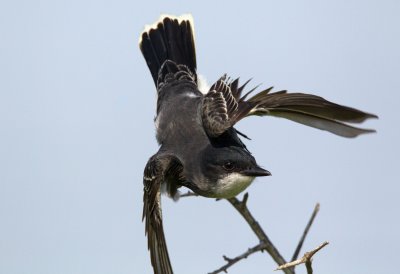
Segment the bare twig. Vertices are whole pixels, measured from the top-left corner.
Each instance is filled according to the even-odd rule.
[[[225,256],[223,256],[224,259],[227,263],[225,265],[214,271],[209,273],[210,274],[217,274],[223,272],[227,273],[227,269],[236,263],[243,259],[245,259],[250,255],[259,251],[261,251],[266,248],[264,243],[261,243],[247,250],[247,251],[240,255],[234,258],[229,258]]]
[[[307,271],[308,274],[312,274],[313,273],[312,266],[312,256],[324,247],[330,243],[326,242],[325,242],[321,244],[321,245],[309,252],[306,252],[302,258],[285,264],[279,266],[276,270],[282,270],[284,271],[286,269],[291,268],[300,264],[305,263]]]
[[[246,258],[252,254],[257,252],[266,250],[268,253],[279,266],[276,270],[283,270],[285,274],[295,274],[294,266],[305,262],[308,274],[312,273],[311,257],[328,243],[326,242],[317,248],[309,252],[306,252],[300,260],[296,260],[304,243],[305,239],[316,216],[319,211],[320,206],[317,202],[313,212],[293,255],[291,263],[286,263],[285,259],[280,254],[258,223],[247,208],[248,193],[245,193],[241,202],[236,197],[227,199],[228,202],[239,212],[249,225],[260,241],[260,244],[248,249],[245,253],[233,258],[223,257],[227,263],[215,271],[208,273],[211,274],[215,274],[223,272],[227,272],[228,268],[241,260]],[[188,190],[187,193],[180,195],[180,197],[200,196],[197,194]]]
[[[187,192],[187,193],[179,195],[179,198],[187,197],[196,196],[200,196],[198,194],[190,191]]]
[[[291,261],[295,261],[298,257],[305,239],[314,220],[320,208],[320,204],[318,203],[317,203],[314,208],[313,212],[307,225],[300,240],[292,257]]]
[[[279,252],[272,243],[254,217],[251,214],[246,205],[248,197],[248,192],[244,196],[242,201],[239,201],[236,197],[227,199],[235,208],[239,212],[249,225],[260,241],[264,246],[263,250],[266,250],[273,259],[278,265],[282,265],[286,263],[286,262]],[[295,274],[294,270],[286,267],[283,271],[287,274]]]
[[[313,274],[312,261],[313,260],[307,260],[305,263],[306,268],[307,270],[307,274]]]

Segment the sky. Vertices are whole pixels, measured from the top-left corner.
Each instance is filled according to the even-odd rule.
[[[376,114],[380,119],[368,121],[364,127],[376,129],[378,133],[347,139],[278,118],[251,118],[240,122],[236,127],[253,139],[244,141],[259,163],[274,175],[257,179],[248,189],[248,207],[282,255],[289,261],[316,202],[321,203],[321,209],[306,241],[302,253],[326,241],[331,242],[313,258],[314,273],[391,273],[397,260],[400,241],[399,157],[400,117],[397,108],[400,97],[400,1],[213,1],[132,1],[120,0],[20,1],[0,1],[0,274],[124,274],[152,272],[142,220],[142,173],[148,158],[158,150],[153,122],[156,101],[154,84],[138,47],[138,38],[144,26],[157,20],[161,13],[175,14],[192,13],[195,23],[198,70],[211,83],[225,73],[246,80],[253,77],[251,84],[316,94],[332,101]],[[209,273],[224,264],[222,255],[237,256],[258,243],[257,238],[229,203],[206,198],[186,198],[175,202],[164,196],[162,201],[165,231],[174,273]],[[266,253],[258,253],[230,268],[229,273],[274,273],[276,265]],[[296,272],[306,273],[303,265]]]

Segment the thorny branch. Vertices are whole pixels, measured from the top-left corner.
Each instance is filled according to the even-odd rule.
[[[286,262],[279,252],[272,243],[268,237],[259,224],[252,215],[248,209],[246,204],[248,199],[248,193],[243,195],[243,200],[241,201],[234,197],[226,200],[230,203],[235,207],[235,209],[239,212],[249,225],[250,227],[259,239],[265,246],[264,250],[266,250],[277,264],[280,265],[285,264]],[[291,269],[287,269],[283,271],[287,274],[294,274],[294,271]]]
[[[215,271],[208,273],[211,274],[217,274],[223,272],[227,273],[228,268],[243,259],[245,259],[253,253],[267,251],[272,258],[280,266],[275,270],[282,270],[286,274],[296,274],[293,267],[304,262],[307,268],[308,274],[312,274],[311,257],[328,243],[326,242],[317,248],[305,254],[300,260],[296,260],[304,243],[305,239],[316,216],[319,211],[320,206],[318,202],[313,211],[313,212],[293,255],[291,263],[286,263],[285,259],[281,256],[279,252],[270,240],[259,224],[252,215],[247,207],[248,193],[245,193],[241,202],[235,197],[226,200],[239,212],[249,225],[260,241],[260,243],[238,256],[233,258],[229,258],[224,255],[223,258],[227,263]],[[195,193],[189,191],[186,193],[179,196],[182,197],[199,196]]]
[[[210,274],[217,274],[221,272],[223,272],[227,273],[227,269],[234,264],[243,259],[245,259],[250,255],[259,251],[261,251],[265,249],[265,244],[263,243],[261,243],[249,249],[246,252],[234,258],[229,258],[225,256],[223,256],[224,260],[228,262],[225,265],[214,271],[209,273]]]
[[[189,197],[194,196],[199,196],[198,194],[194,192],[188,191],[187,193],[181,194],[180,193],[179,198]]]
[[[318,203],[317,203],[312,214],[310,219],[304,231],[302,236],[294,253],[292,257],[291,261],[293,261],[297,259],[303,244],[306,237],[313,222],[320,208],[320,204]]]
[[[312,256],[324,247],[329,244],[328,242],[324,242],[319,246],[311,251],[305,253],[303,257],[302,258],[285,264],[278,267],[276,270],[283,270],[289,268],[291,268],[300,264],[305,263],[307,271],[308,274],[312,274],[313,273],[312,264]]]

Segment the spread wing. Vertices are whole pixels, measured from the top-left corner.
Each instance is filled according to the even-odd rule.
[[[309,126],[330,132],[340,136],[351,138],[366,133],[375,132],[375,130],[358,128],[346,123],[360,123],[369,118],[377,118],[377,116],[352,108],[330,102],[321,97],[309,94],[299,93],[288,93],[284,90],[271,93],[272,87],[262,91],[250,98],[245,100],[254,89],[251,90],[242,96],[242,93],[248,81],[243,85],[239,87],[239,83],[238,79],[231,81],[224,76],[211,87],[209,92],[204,96],[203,103],[202,116],[203,124],[208,135],[212,137],[216,137],[220,135],[244,117],[252,115],[264,116],[266,115],[284,118]]]
[[[174,157],[156,154],[150,158],[145,168],[143,177],[144,189],[144,194],[143,199],[144,203],[143,212],[143,219],[145,219],[145,229],[148,240],[148,248],[150,251],[151,261],[155,274],[173,274],[171,263],[169,257],[164,234],[161,207],[161,190],[160,192],[161,183],[165,180],[164,176],[168,171],[170,164],[174,161]]]

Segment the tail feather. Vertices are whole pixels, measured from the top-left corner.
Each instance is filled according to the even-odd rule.
[[[173,62],[177,65],[185,65],[196,76],[196,59],[194,39],[193,19],[191,15],[184,15],[177,17],[168,15],[160,16],[160,20],[151,26],[145,28],[140,37],[139,44],[140,48],[149,68],[155,84],[157,85],[157,82],[160,70],[165,61],[169,60]],[[162,73],[166,73],[168,72],[163,71]]]

